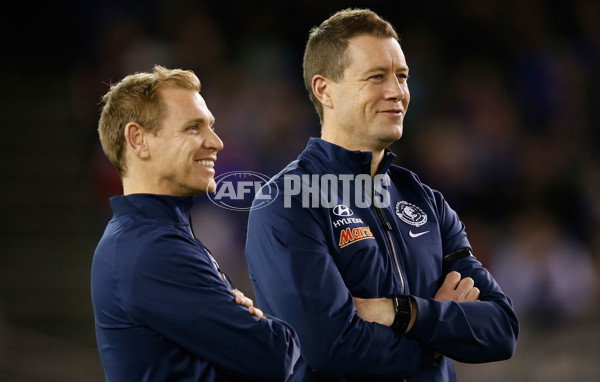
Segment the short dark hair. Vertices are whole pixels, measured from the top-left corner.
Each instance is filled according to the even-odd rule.
[[[337,12],[318,26],[311,29],[304,53],[303,64],[303,73],[306,88],[321,120],[322,120],[323,107],[312,91],[312,80],[315,75],[319,74],[336,81],[342,78],[344,71],[350,63],[350,58],[347,51],[349,40],[356,36],[365,34],[380,37],[390,37],[399,41],[399,37],[391,24],[369,9],[357,9],[349,8]]]

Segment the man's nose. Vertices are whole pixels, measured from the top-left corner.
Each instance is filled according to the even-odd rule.
[[[216,151],[221,151],[224,147],[224,145],[222,141],[219,137],[214,130],[210,129],[207,137],[204,139],[203,144],[206,148],[212,149]]]
[[[398,101],[404,99],[405,95],[405,91],[404,86],[398,78],[394,76],[389,82],[388,89],[388,98],[393,99]]]

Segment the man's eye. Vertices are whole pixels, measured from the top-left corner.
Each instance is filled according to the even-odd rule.
[[[402,73],[403,74],[398,74],[397,77],[402,79],[407,80],[410,78],[408,74]]]
[[[376,80],[380,80],[383,79],[383,75],[381,74],[377,74],[379,75],[374,75],[369,78]]]
[[[190,130],[198,130],[198,125],[193,125],[187,128]]]

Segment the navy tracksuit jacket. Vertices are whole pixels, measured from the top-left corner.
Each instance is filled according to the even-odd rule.
[[[194,237],[189,223],[192,198],[144,194],[111,197],[110,203],[114,213],[94,254],[91,273],[91,288],[98,348],[107,381],[113,382],[154,381],[208,382],[229,381],[283,381],[290,375],[299,356],[298,339],[292,328],[284,322],[274,318],[258,319],[234,301],[230,285],[207,249]]]
[[[455,256],[471,250],[463,225],[441,194],[421,182],[414,173],[391,164],[395,155],[387,151],[375,183],[370,189],[357,186],[370,171],[371,152],[350,151],[316,138],[311,138],[304,152],[263,188],[250,215],[245,253],[259,308],[291,324],[300,338],[301,358],[291,379],[295,381],[373,381],[379,378],[391,381],[454,381],[456,377],[451,359],[474,363],[503,360],[513,356],[519,327],[510,299],[504,294],[491,275],[474,256]],[[357,315],[351,296],[363,298],[388,297],[394,294],[411,295],[418,306],[418,318],[409,334],[397,334],[387,326],[363,321]],[[481,293],[478,302],[439,302],[433,299],[446,274],[452,270],[473,278]],[[331,178],[323,188],[324,174],[345,174],[333,189]],[[314,206],[315,181],[320,182],[320,197],[330,204]],[[274,190],[278,190],[277,197],[265,206],[265,200]],[[303,192],[298,192],[298,179],[304,180]],[[380,200],[379,209],[370,201]],[[388,196],[387,204],[381,201],[384,194]]]

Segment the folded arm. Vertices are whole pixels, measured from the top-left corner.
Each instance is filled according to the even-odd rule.
[[[169,253],[148,253],[143,263],[138,264],[135,275],[125,290],[122,297],[130,315],[138,322],[152,329],[166,338],[214,365],[236,375],[265,380],[284,380],[292,373],[294,364],[299,357],[299,345],[297,336],[288,324],[269,318],[262,318],[262,313],[253,307],[252,301],[238,291],[232,293],[220,279],[212,263],[205,254],[200,253],[175,236],[156,238],[172,242]]]
[[[259,305],[264,304],[274,314],[293,325],[300,339],[302,356],[314,370],[325,374],[344,376],[370,374],[380,376],[397,377],[415,373],[424,362],[431,362],[434,356],[417,342],[397,333],[385,326],[363,320],[357,315],[353,300],[330,254],[317,210],[307,209],[296,209],[292,215],[289,210],[277,205],[276,201],[267,207],[251,211],[248,227],[246,254]]]

